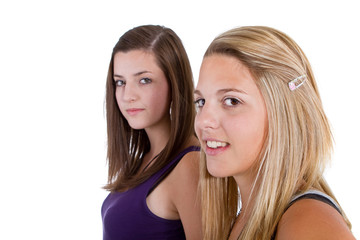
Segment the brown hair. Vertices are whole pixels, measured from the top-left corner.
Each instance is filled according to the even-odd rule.
[[[195,113],[193,101],[193,78],[189,60],[184,47],[180,39],[175,32],[168,28],[161,26],[147,25],[134,28],[125,33],[118,41],[113,50],[109,67],[106,86],[106,107],[107,129],[107,157],[109,169],[108,172],[108,183],[104,188],[111,191],[123,191],[129,188],[136,186],[144,181],[168,163],[185,145],[188,141],[190,137],[194,135],[193,125]],[[143,50],[152,53],[155,57],[158,65],[161,69],[166,77],[169,83],[171,98],[171,129],[169,141],[158,157],[156,163],[147,169],[143,174],[135,176],[141,164],[141,159],[150,150],[150,142],[144,129],[138,130],[132,129],[120,111],[115,98],[115,89],[113,77],[114,55],[118,52],[127,52],[132,50]]]

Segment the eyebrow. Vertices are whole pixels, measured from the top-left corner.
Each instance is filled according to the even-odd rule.
[[[199,90],[194,90],[194,94],[202,95],[201,94]]]
[[[234,88],[224,88],[226,89],[221,89],[216,92],[221,93],[223,93],[221,94],[228,92],[238,92],[243,94],[247,94],[246,92],[240,89]]]
[[[224,88],[226,89],[221,89],[217,91],[217,94],[223,94],[229,92],[236,92],[244,94],[248,94],[246,92],[240,89],[234,88]],[[195,94],[201,95],[201,92],[199,90],[195,90],[194,93]]]
[[[150,71],[145,70],[143,71],[138,72],[134,74],[132,75],[134,76],[139,76],[145,73],[153,73]],[[124,76],[116,74],[114,74],[113,77],[125,78],[124,77]]]

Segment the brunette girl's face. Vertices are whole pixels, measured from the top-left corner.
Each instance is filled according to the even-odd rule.
[[[119,52],[114,55],[114,78],[116,89],[115,96],[121,112],[128,122],[131,127],[135,129],[145,129],[154,127],[166,123],[170,123],[170,118],[169,111],[170,103],[169,84],[163,72],[159,67],[153,54],[142,50],[132,50],[128,52]]]
[[[197,112],[195,123],[195,131],[201,142],[201,146],[206,155],[207,168],[210,174],[216,177],[238,176],[247,174],[257,159],[262,148],[267,128],[267,113],[264,100],[248,68],[235,58],[230,56],[215,54],[204,58],[200,71],[198,83],[195,92],[195,101]]]

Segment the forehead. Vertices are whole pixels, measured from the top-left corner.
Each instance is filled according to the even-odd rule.
[[[114,72],[121,71],[135,71],[152,70],[157,71],[161,70],[158,65],[154,54],[153,53],[149,51],[139,50],[130,50],[132,51],[124,52],[117,52],[114,56]]]
[[[247,92],[257,91],[257,87],[253,77],[249,69],[237,59],[235,57],[224,55],[216,54],[204,58],[201,66],[197,88],[198,90],[205,89],[209,90],[213,89],[214,91],[219,88],[240,88],[244,91]]]

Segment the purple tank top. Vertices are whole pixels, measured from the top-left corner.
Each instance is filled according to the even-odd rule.
[[[146,199],[150,193],[172,170],[186,153],[193,151],[199,151],[200,147],[192,146],[185,149],[163,168],[141,184],[125,192],[118,192],[110,193],[104,201],[101,210],[103,225],[103,240],[123,240],[127,239],[136,240],[164,240],[168,239],[175,240],[181,240],[186,239],[181,220],[170,220],[162,218],[153,214],[147,206]]]

